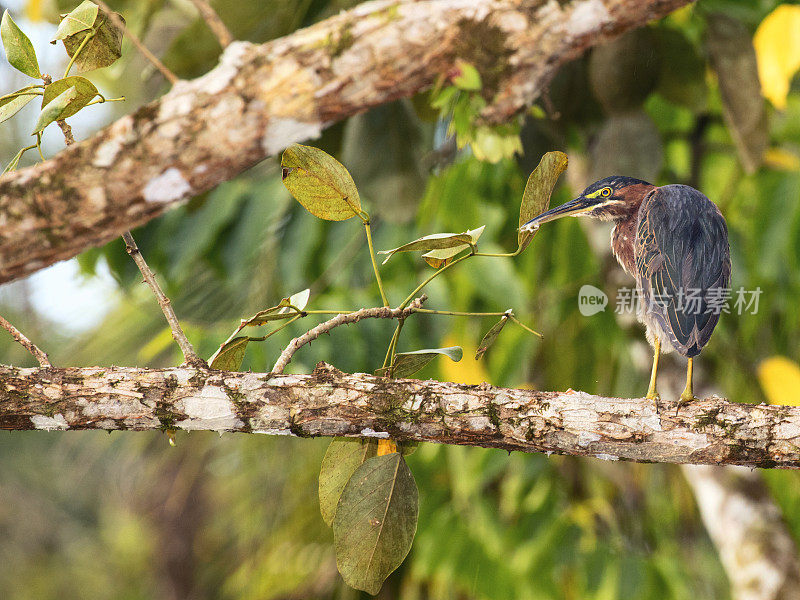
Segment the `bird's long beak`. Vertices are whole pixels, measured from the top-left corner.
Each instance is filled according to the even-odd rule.
[[[592,204],[583,197],[579,197],[556,207],[551,209],[537,216],[520,227],[520,230],[527,231],[535,231],[541,224],[567,216],[576,216],[592,208]]]

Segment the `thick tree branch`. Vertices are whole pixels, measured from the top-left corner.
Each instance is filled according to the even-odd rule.
[[[506,121],[535,99],[560,65],[593,44],[667,14],[690,0],[573,0],[568,3],[536,0],[400,0],[369,2],[286,37],[258,46],[242,42],[230,43],[215,70],[192,82],[178,81],[168,94],[43,163],[0,177],[0,283],[23,276],[108,241],[164,212],[168,208],[231,178],[292,143],[317,137],[325,127],[361,111],[426,89],[451,69],[456,57],[472,63],[481,71],[487,105],[481,117],[491,124]]]
[[[210,371],[187,368],[160,369],[111,368],[23,369],[0,366],[0,429],[42,429],[172,429],[230,431],[305,436],[366,436],[501,448],[508,450],[549,452],[635,461],[800,468],[800,407],[738,404],[714,397],[679,406],[674,402],[597,397],[580,392],[544,392],[415,380],[393,380],[362,374],[345,374],[323,363],[310,375],[280,375]]]

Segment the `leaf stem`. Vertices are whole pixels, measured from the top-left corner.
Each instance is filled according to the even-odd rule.
[[[518,248],[515,252],[511,253],[491,253],[475,252],[473,256],[494,257],[514,257],[520,254],[520,249]]]
[[[432,314],[454,316],[473,316],[477,317],[500,316],[507,315],[507,311],[503,312],[470,312],[448,311],[425,309],[417,309],[413,312],[417,313]]]
[[[96,33],[97,29],[93,28],[87,34],[84,38],[81,43],[73,54],[62,78],[68,77],[69,73],[75,62],[81,52],[85,47],[88,42]]]
[[[263,341],[287,327],[292,323],[298,319],[302,318],[303,314],[298,314],[288,320],[283,324],[279,327],[260,337],[248,337],[249,341]]]
[[[539,338],[543,338],[542,334],[530,328],[524,324],[512,314],[509,316],[511,320],[524,329],[529,332],[539,337]]]
[[[383,304],[386,308],[390,306],[385,293],[376,261],[371,233],[371,229],[369,220],[364,220],[364,226],[366,234],[370,256],[374,272],[380,293]]]
[[[412,299],[429,283],[438,276],[450,268],[467,259],[473,256],[475,254],[471,253],[459,258],[449,263],[437,270],[416,287],[398,308],[405,308]]]
[[[42,161],[46,161],[42,151],[41,144],[41,132],[39,132],[35,135],[37,136],[37,141],[35,145]]]

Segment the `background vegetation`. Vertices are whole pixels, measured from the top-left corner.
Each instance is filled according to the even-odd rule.
[[[744,402],[799,401],[797,361],[800,354],[800,90],[791,82],[800,54],[793,54],[800,8],[771,1],[704,0],[562,67],[547,93],[523,120],[498,131],[471,132],[474,147],[456,148],[426,94],[372,110],[326,131],[314,144],[337,156],[350,170],[373,220],[375,247],[386,250],[424,234],[485,226],[482,251],[514,251],[517,213],[526,177],[546,150],[561,149],[570,155],[570,168],[552,203],[563,203],[594,178],[615,173],[644,177],[656,183],[690,182],[719,204],[730,226],[734,288],[762,289],[758,314],[725,315],[697,365],[698,387]],[[336,573],[331,534],[318,513],[316,478],[327,441],[235,435],[179,434],[173,449],[163,434],[33,433],[0,434],[0,595],[6,598],[357,598]],[[677,468],[423,444],[408,460],[420,489],[420,525],[410,556],[384,587],[380,598],[426,599],[641,598],[727,598],[728,582],[695,508],[691,492]],[[608,225],[569,218],[544,227],[528,251],[513,260],[473,259],[432,283],[427,308],[498,312],[514,306],[519,317],[545,335],[541,340],[509,326],[479,364],[469,357],[492,320],[417,315],[404,328],[399,350],[462,344],[466,357],[460,364],[439,358],[420,375],[454,381],[639,396],[645,392],[651,356],[638,323],[613,313],[617,288],[631,284],[608,251]],[[240,319],[308,286],[316,308],[380,305],[359,221],[323,222],[306,213],[282,187],[277,160],[270,160],[140,229],[135,236],[201,355],[209,357]],[[54,276],[7,286],[0,296],[0,311],[48,351],[56,364],[166,366],[181,361],[158,308],[120,241],[81,255],[78,279],[98,291],[70,300]],[[187,2],[154,0],[111,4],[180,77],[196,77],[215,65],[220,47]],[[236,38],[263,43],[332,14],[355,2],[315,0],[218,1],[215,5]],[[336,331],[297,353],[288,370],[307,372],[322,359],[345,371],[371,371],[380,366],[394,324],[367,321]],[[125,42],[121,62],[90,77],[106,96],[127,96],[127,102],[96,110],[96,118],[73,122],[77,138],[159,94],[164,83]],[[20,26],[51,36],[57,16],[75,4],[31,0],[11,5]],[[398,254],[380,272],[395,303],[430,269],[414,257]],[[794,472],[764,472],[792,530],[800,537],[800,481]],[[267,371],[289,339],[310,325],[304,320],[248,350],[244,367]],[[25,140],[39,110],[28,107],[18,120],[0,125],[0,158],[5,165]],[[588,318],[578,312],[577,291],[588,283],[610,294],[607,310]],[[87,328],[85,314],[74,320],[39,309],[54,298],[102,318]],[[0,362],[30,366],[32,360],[6,336],[0,336]],[[747,77],[754,35],[762,80]],[[667,358],[663,378],[680,378],[683,361]],[[59,149],[58,131],[45,140],[45,151]],[[2,91],[13,87],[11,70],[4,70]]]

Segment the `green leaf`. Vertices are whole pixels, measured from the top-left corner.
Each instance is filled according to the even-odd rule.
[[[558,151],[553,151],[545,154],[529,177],[524,191],[520,209],[519,227],[520,227],[537,215],[547,210],[552,192],[559,177],[566,168],[568,163],[567,155]],[[536,232],[519,230],[518,235],[518,252],[524,251],[533,238]]]
[[[213,369],[228,371],[240,371],[245,354],[247,345],[249,341],[249,337],[245,336],[239,336],[221,346],[213,356],[209,360],[209,366]]]
[[[310,289],[306,289],[287,298],[283,298],[279,304],[259,312],[249,319],[245,320],[242,326],[259,326],[271,321],[290,318],[298,313],[289,306],[293,306],[302,311],[306,307],[310,297]]]
[[[91,35],[91,31],[95,31],[94,35],[88,41],[74,62],[74,66],[78,72],[85,72],[109,66],[121,57],[121,50],[123,31],[116,27],[107,14],[100,10],[92,26],[92,30],[80,31],[67,37],[62,40],[66,51],[71,59],[88,34]],[[118,15],[124,24],[124,19]]]
[[[761,164],[764,152],[769,142],[768,120],[757,68],[757,59],[749,31],[741,22],[725,14],[715,13],[707,17],[706,43],[711,66],[717,76],[723,108],[723,116],[738,152],[741,163],[747,173],[753,173]]]
[[[345,438],[339,437],[332,440],[323,459],[319,477],[319,497],[320,509],[323,519],[328,525],[332,526],[338,503],[345,486],[357,468],[367,459],[376,456],[378,444],[377,440],[371,439]]]
[[[441,348],[426,349],[396,354],[391,369],[392,376],[398,378],[404,378],[409,377],[429,364],[432,360],[438,356],[443,355],[448,357],[455,362],[459,362],[462,359],[463,353],[462,347],[457,346]]]
[[[39,95],[34,92],[36,86],[29,86],[21,89],[17,92],[0,97],[0,123],[7,120],[13,116],[31,101]],[[26,94],[27,91],[31,92]]]
[[[458,72],[452,79],[453,84],[458,88],[467,91],[479,91],[482,87],[482,83],[480,75],[477,69],[471,64],[461,59],[455,60],[455,66]]]
[[[334,158],[318,148],[294,144],[284,151],[281,161],[283,183],[289,191],[310,213],[319,218],[336,221],[345,220],[362,213],[359,195],[354,182],[346,168]]]
[[[310,289],[305,289],[300,292],[294,294],[288,298],[283,298],[279,306],[284,307],[278,312],[288,314],[296,314],[288,307],[292,306],[302,311],[306,307],[310,297]]]
[[[98,90],[90,81],[83,77],[77,76],[72,76],[52,82],[50,85],[45,87],[42,103],[43,107],[49,103],[56,97],[71,87],[74,87],[76,91],[76,97],[69,104],[59,118],[64,119],[74,115],[83,108],[93,99],[99,94]]]
[[[483,337],[477,349],[475,356],[475,360],[480,359],[489,348],[493,344],[508,321],[511,311],[509,310],[498,322],[493,325],[490,329]]]
[[[78,93],[75,87],[70,87],[57,96],[50,102],[43,107],[32,133],[35,134],[41,131],[51,123],[61,118],[63,114],[67,109],[70,103],[76,99]]]
[[[379,592],[383,582],[403,561],[409,552],[416,531],[419,507],[416,483],[402,456],[397,452],[371,458],[357,468],[342,492],[333,522],[334,542],[338,569],[346,584],[374,595]]]
[[[476,243],[483,232],[485,225],[473,230],[469,230],[463,233],[456,234],[452,233],[445,233],[433,234],[420,238],[396,248],[389,250],[379,251],[378,254],[385,254],[389,256],[382,263],[385,264],[397,252],[424,251],[452,248]]]
[[[7,59],[11,66],[31,77],[40,78],[41,76],[37,59],[33,46],[30,40],[14,22],[6,9],[0,22],[0,36],[6,53]]]
[[[469,243],[464,245],[456,246],[449,248],[433,250],[423,254],[422,257],[428,265],[437,269],[449,263],[457,255],[470,247]]]
[[[72,35],[92,28],[98,16],[99,6],[88,0],[86,0],[69,13],[63,16],[55,35],[51,43],[55,43]]]

